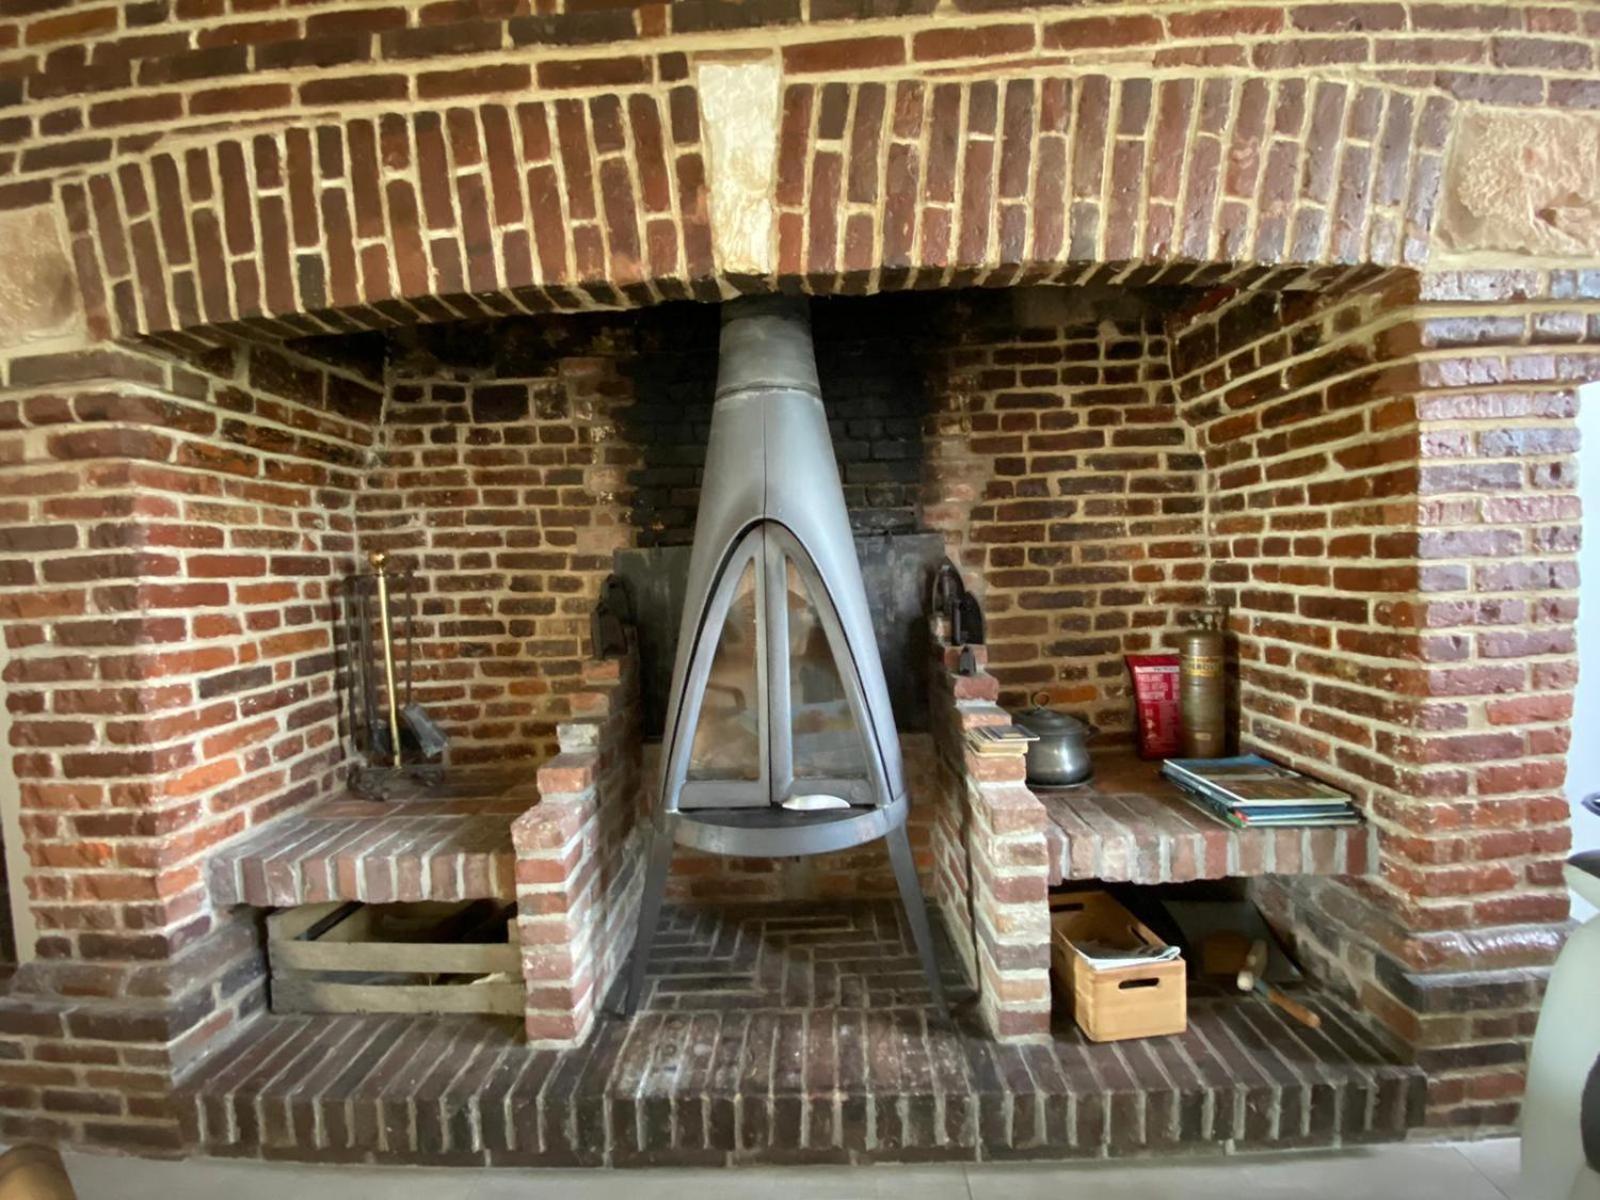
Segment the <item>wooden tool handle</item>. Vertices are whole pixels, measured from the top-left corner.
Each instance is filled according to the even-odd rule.
[[[1275,988],[1269,988],[1266,993],[1269,1001],[1309,1028],[1320,1029],[1322,1021],[1319,1015]]]
[[[14,1148],[0,1157],[0,1198],[43,1200],[75,1200],[76,1194],[69,1180],[60,1155],[55,1149],[29,1145]]]

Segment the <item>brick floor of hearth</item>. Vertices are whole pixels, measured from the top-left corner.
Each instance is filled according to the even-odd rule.
[[[958,1160],[1148,1153],[1200,1147],[1326,1146],[1396,1139],[1422,1119],[1423,1083],[1418,1070],[1400,1065],[1339,1003],[1312,996],[1324,1027],[1306,1030],[1254,997],[1195,996],[1183,1036],[1093,1044],[1066,1023],[1044,1044],[998,1045],[980,1033],[942,930],[945,971],[959,1002],[953,1025],[934,1015],[897,905],[878,903],[668,910],[652,961],[647,996],[635,1018],[604,1017],[584,1047],[560,1053],[523,1046],[514,1022],[469,1018],[266,1015],[192,1073],[179,1095],[185,1130],[193,1149],[212,1155],[447,1164],[602,1165]]]

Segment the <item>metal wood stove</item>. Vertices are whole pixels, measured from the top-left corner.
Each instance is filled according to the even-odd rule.
[[[725,856],[780,857],[827,853],[885,838],[909,923],[936,1006],[945,1007],[925,908],[906,831],[907,805],[898,740],[820,393],[805,299],[754,297],[731,301],[724,310],[717,390],[666,723],[653,838],[625,1006],[631,1014],[640,995],[675,844]]]

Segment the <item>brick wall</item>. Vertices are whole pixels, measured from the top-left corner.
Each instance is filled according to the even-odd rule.
[[[1200,457],[1174,403],[1164,329],[1167,297],[1102,289],[1071,296],[1037,292],[994,297],[978,294],[949,325],[953,347],[942,353],[938,405],[929,428],[928,521],[942,532],[986,610],[989,663],[1006,706],[1025,707],[1035,692],[1102,727],[1114,738],[1130,735],[1133,714],[1123,655],[1157,649],[1205,601]]]
[[[114,350],[13,360],[0,406],[5,527],[0,617],[6,648],[4,671],[37,959],[18,972],[0,1020],[12,1057],[4,1137],[74,1137],[136,1147],[172,1147],[177,1133],[163,1106],[164,1079],[264,998],[251,925],[211,910],[202,870],[207,851],[333,787],[342,763],[329,587],[349,567],[355,494],[380,398],[368,382],[257,348],[221,350],[191,362]],[[82,1038],[102,1043],[91,1052],[62,1045]]]
[[[452,737],[447,761],[457,764],[543,758],[555,751],[555,723],[572,714],[568,694],[581,686],[580,668],[589,648],[589,613],[612,563],[612,551],[631,541],[621,492],[627,465],[638,453],[616,439],[616,411],[633,400],[621,371],[627,346],[619,329],[581,327],[568,346],[534,345],[539,331],[470,332],[465,340],[501,341],[500,362],[449,369],[420,349],[398,354],[387,376],[390,401],[374,468],[366,477],[355,515],[362,549],[388,551],[395,569],[412,572],[417,611],[416,695]],[[559,327],[539,326],[551,337],[563,336]]]
[[[1427,716],[1425,698],[1399,682],[1409,651],[1395,606],[1418,586],[1415,522],[1418,437],[1407,367],[1387,361],[1407,327],[1405,281],[1333,300],[1312,292],[1239,294],[1180,323],[1173,356],[1184,418],[1195,426],[1207,467],[1208,580],[1214,600],[1230,608],[1239,664],[1238,702],[1244,739],[1284,756],[1314,761],[1341,784],[1365,793],[1382,767],[1373,722],[1408,725]]]
[[[0,904],[0,974],[10,975],[10,969],[17,963],[17,932],[11,905],[9,884],[10,878],[10,868],[5,856],[5,835],[0,831],[0,896],[4,902]]]
[[[418,605],[417,696],[451,733],[450,763],[548,757],[588,648],[589,614],[618,548],[686,543],[691,539],[715,384],[719,318],[714,308],[655,311],[636,320],[590,315],[397,333],[386,346],[388,402],[373,469],[365,475],[355,514],[361,551],[387,550],[396,569],[412,571]],[[883,330],[861,335],[862,301],[847,313],[819,317],[820,368],[853,525],[863,534],[920,530],[922,415],[928,403],[922,358],[889,348],[926,305],[887,305]],[[317,344],[347,350],[349,341],[318,339]]]
[[[1163,325],[1170,296],[1101,290],[1066,302],[1040,291],[846,299],[815,306],[820,376],[853,526],[859,534],[940,531],[988,607],[990,658],[1013,706],[1039,689],[1119,736],[1132,724],[1122,655],[1155,647],[1203,601],[1199,460],[1172,398]],[[637,317],[542,318],[395,333],[387,343],[389,396],[376,469],[366,476],[356,510],[361,550],[386,549],[397,567],[413,571],[419,606],[418,696],[452,733],[452,763],[547,756],[586,648],[588,613],[617,548],[685,544],[691,539],[715,384],[718,319],[714,308],[662,308]],[[920,596],[925,580],[902,581]]]
[[[299,363],[265,351],[216,350],[218,326],[266,338],[693,297],[774,284],[825,293],[971,284],[1228,285],[1167,331],[1180,420],[1159,420],[1161,331],[1117,320],[1096,339],[1095,383],[1001,361],[1020,338],[948,337],[931,379],[920,501],[908,495],[909,468],[873,454],[861,499],[898,523],[914,518],[981,552],[1000,622],[995,668],[1010,695],[1070,645],[1057,698],[1109,722],[1125,711],[1117,650],[1168,628],[1198,583],[1236,602],[1240,707],[1251,744],[1313,764],[1357,791],[1382,832],[1382,873],[1369,884],[1271,884],[1261,894],[1378,1017],[1435,1069],[1439,1124],[1504,1123],[1541,971],[1559,937],[1560,790],[1572,653],[1570,408],[1575,383],[1597,375],[1600,240],[1560,189],[1522,205],[1536,229],[1473,207],[1528,181],[1558,182],[1600,105],[1594,77],[1600,25],[1587,3],[1296,5],[1284,10],[1195,1],[1071,13],[1056,5],[820,0],[613,5],[340,1],[222,11],[214,0],[45,1],[0,17],[0,219],[33,207],[62,226],[92,339],[173,330],[160,344],[189,360],[103,346],[69,363],[15,357],[6,364],[4,504],[18,543],[4,557],[4,668],[44,957],[3,1019],[9,1056],[26,1060],[0,1134],[171,1144],[159,1103],[139,1097],[258,997],[251,931],[211,912],[198,881],[205,847],[326,786],[338,772],[325,604],[355,545],[355,481],[364,470],[385,481],[360,512],[364,534],[424,561],[440,610],[427,616],[491,651],[461,675],[427,682],[485,708],[463,754],[545,747],[575,670],[577,598],[619,532],[574,518],[466,545],[482,491],[578,486],[622,497],[621,462],[566,461],[584,443],[537,410],[551,374],[425,380],[410,403],[450,419],[399,420],[379,446],[373,378],[357,358]],[[703,53],[747,51],[777,67],[770,245],[750,263],[720,260],[706,156],[714,144],[697,90]],[[1171,492],[1126,493],[1127,536],[1088,528],[1111,520],[1116,493],[1079,493],[1072,515],[1043,518],[1027,505],[1060,502],[1095,473],[1088,459],[1131,452],[1116,437],[1193,439],[1137,448]],[[1515,167],[1489,194],[1464,193],[1448,154],[1462,127]],[[501,572],[560,579],[530,611],[486,614],[471,584]],[[477,485],[474,504],[426,501],[428,472],[539,470],[538,483]],[[693,503],[679,484],[652,500],[647,529],[676,538]],[[638,377],[597,366],[556,389],[596,404]],[[1022,475],[993,474],[978,439],[1022,436]],[[1054,331],[1031,348],[1087,349],[1084,323],[1016,321]],[[532,417],[461,424],[522,388]],[[1032,608],[1042,597],[1096,589],[1094,614]],[[1204,577],[1190,553],[1138,559],[1151,546],[1194,542],[1203,515]],[[1030,448],[1028,438],[1109,434],[1109,447]],[[1077,389],[1143,387],[1146,400],[1089,405]],[[68,1029],[98,1064],[57,1062]],[[981,372],[1017,370],[1016,386],[984,388]],[[1280,292],[1308,285],[1333,292],[1321,305]]]
[[[926,895],[940,911],[968,977],[977,987],[979,1016],[990,1035],[1010,1042],[1047,1039],[1051,1024],[1050,927],[1046,901],[1049,883],[1045,809],[1025,784],[1025,763],[1016,757],[982,759],[967,748],[963,737],[968,728],[1005,723],[1009,718],[995,703],[1001,687],[985,668],[985,647],[971,647],[980,669],[973,676],[958,673],[959,648],[936,646],[930,698],[933,726],[935,782],[931,792],[933,876]]]
[[[1231,605],[1240,666],[1241,741],[1305,765],[1356,793],[1379,832],[1380,873],[1344,884],[1277,881],[1264,892],[1317,969],[1412,1046],[1431,1069],[1430,1119],[1442,1126],[1507,1123],[1515,1111],[1540,976],[1568,907],[1559,864],[1571,840],[1562,786],[1575,657],[1574,383],[1600,369],[1588,332],[1594,307],[1573,272],[1520,281],[1552,304],[1511,317],[1495,306],[1508,282],[1501,276],[1461,276],[1425,285],[1395,277],[1340,297],[1236,295],[1181,323],[1174,355],[1185,416],[1197,423],[1208,469],[1209,576],[1217,599]],[[1492,945],[1470,931],[1497,928]]]
[[[182,326],[186,306],[215,322],[359,306],[365,319],[397,320],[393,298],[442,291],[464,312],[499,311],[489,292],[524,290],[526,304],[567,306],[586,292],[633,302],[705,291],[715,270],[691,54],[767,25],[756,44],[778,49],[787,75],[777,187],[777,271],[823,290],[871,287],[875,269],[1007,281],[1062,262],[1187,259],[1423,262],[1434,211],[1445,122],[1455,101],[1535,108],[1594,108],[1595,26],[1585,6],[1331,3],[1276,13],[1221,4],[1172,3],[1130,14],[1064,15],[1047,6],[984,4],[960,15],[861,3],[659,4],[536,16],[517,4],[326,7],[228,17],[150,1],[78,15],[47,12],[11,24],[19,49],[10,61],[6,204],[46,203],[55,174],[91,170],[100,182],[67,195],[77,232],[99,231],[79,252],[95,318],[124,332]],[[229,139],[228,149],[148,147],[151,134],[293,117],[310,128],[288,141]],[[251,264],[233,290],[206,282],[189,246],[222,245]],[[328,186],[276,189],[282,163],[309,176],[312,160]],[[380,202],[371,163],[380,140],[396,173]],[[154,207],[206,212],[199,223],[148,221]],[[147,156],[104,172],[120,146]],[[1094,74],[1110,58],[1144,76]],[[1018,79],[947,79],[1001,68]],[[536,90],[544,100],[507,107],[499,100]],[[394,253],[365,244],[375,231],[395,245]],[[529,242],[528,215],[546,237]],[[1061,216],[1029,221],[1029,208]]]
[[[582,674],[584,690],[573,695],[574,719],[560,724],[560,753],[538,770],[538,803],[511,825],[517,857],[518,932],[528,993],[525,1025],[530,1045],[577,1045],[587,1036],[632,945],[643,870],[644,837],[640,818],[640,747],[637,652],[622,659],[585,662]]]
[[[441,25],[308,39],[286,50],[247,39],[299,36],[296,22],[236,31],[248,44],[175,49],[173,67],[142,60],[152,45],[135,40],[86,70],[75,48],[15,67],[60,66],[68,93],[172,83],[164,114],[89,98],[61,126],[131,119],[118,134],[27,146],[18,163],[46,173],[0,193],[16,207],[49,202],[52,172],[88,173],[60,191],[93,332],[125,334],[232,323],[271,333],[718,295],[701,115],[688,52],[708,41],[653,43],[683,6],[637,9],[640,54],[542,57],[550,45],[623,31],[628,13],[499,19],[429,6]],[[1570,72],[1594,40],[1574,9],[1541,21],[1537,39],[1471,28],[1449,50],[1484,66],[1496,55],[1538,60],[1561,76],[1422,69],[1439,48],[1408,28],[1430,29],[1436,14],[1332,5],[1309,20],[1319,31],[1220,8],[1211,20],[1185,11],[1083,28],[1033,12],[1021,19],[981,18],[970,30],[912,13],[884,19],[881,33],[816,46],[784,31],[785,84],[773,196],[777,210],[770,268],[729,269],[732,287],[789,277],[817,292],[1054,278],[1066,262],[1078,277],[1116,278],[1129,260],[1185,277],[1240,261],[1423,263],[1436,208],[1443,146],[1456,97],[1583,104],[1591,95]],[[174,138],[183,121],[236,116],[238,103],[257,121],[293,119],[294,130]],[[338,86],[329,69],[348,65],[363,77],[335,119],[308,98]],[[1148,73],[1115,79],[1083,70],[1113,49]],[[717,24],[763,19],[743,5],[719,7]],[[1306,81],[1307,66],[1341,66],[1349,80]],[[391,76],[372,75],[371,63],[387,57],[407,64]],[[119,142],[135,154],[110,171],[102,165]],[[537,81],[541,100],[505,104]],[[226,82],[261,58],[247,87]],[[297,55],[335,54],[318,69]],[[951,69],[988,78],[939,81]],[[26,116],[15,135],[40,136]],[[1225,70],[1251,63],[1249,80]]]

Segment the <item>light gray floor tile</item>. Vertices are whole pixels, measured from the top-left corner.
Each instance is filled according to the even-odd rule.
[[[202,1160],[185,1163],[156,1163],[90,1155],[69,1155],[68,1167],[81,1200],[355,1200],[648,1200],[886,1200],[908,1196],[920,1200],[970,1200],[962,1166],[659,1171],[457,1171],[408,1168],[378,1169],[248,1164]]]
[[[1072,1169],[1072,1177],[1031,1167],[979,1167],[968,1169],[973,1200],[1060,1200],[1070,1191],[1102,1200],[1326,1200],[1331,1197],[1355,1200],[1501,1200],[1500,1192],[1451,1146],[1407,1146],[1401,1145],[1338,1153],[1098,1164]]]
[[[1520,1200],[1520,1140],[1515,1137],[1458,1144],[1459,1152],[1510,1200]]]
[[[1500,1187],[1515,1182],[1516,1142],[1506,1141],[1469,1145],[1400,1145],[1330,1154],[1188,1159],[1122,1163],[953,1166],[616,1172],[454,1171],[246,1164],[205,1160],[182,1163],[152,1162],[79,1154],[67,1160],[81,1200],[363,1200],[684,1200],[1060,1200],[1073,1196],[1093,1196],[1097,1200],[1346,1200],[1503,1200]]]

